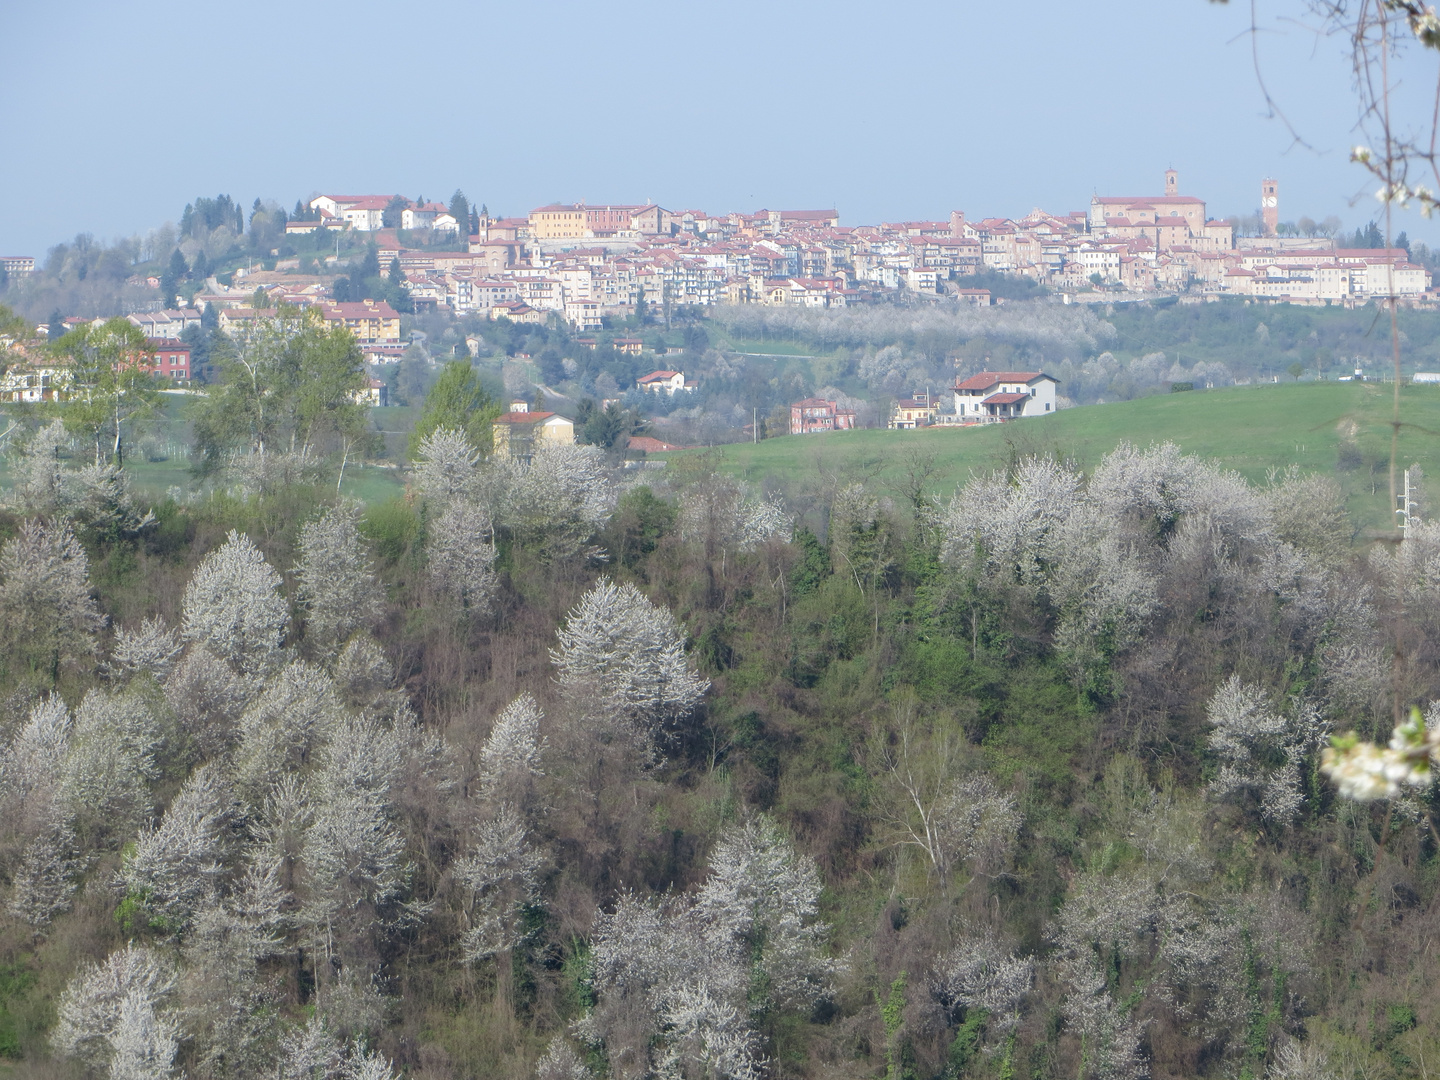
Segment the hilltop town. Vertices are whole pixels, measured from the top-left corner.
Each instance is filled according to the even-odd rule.
[[[600,330],[609,319],[634,315],[637,306],[790,305],[831,308],[904,296],[985,305],[997,302],[990,289],[966,286],[976,276],[1008,275],[1044,286],[1067,300],[1113,298],[1113,294],[1181,294],[1195,299],[1234,296],[1306,304],[1364,304],[1377,295],[1420,300],[1430,291],[1430,276],[1403,248],[1346,247],[1325,226],[1287,227],[1280,222],[1278,182],[1263,180],[1260,235],[1238,236],[1235,222],[1210,218],[1204,198],[1181,193],[1178,172],[1166,171],[1163,195],[1093,196],[1088,209],[1058,214],[1036,209],[1022,218],[971,218],[957,209],[946,220],[844,225],[835,209],[711,213],[643,205],[547,204],[522,217],[491,217],[488,212],[389,195],[317,195],[288,213],[269,210],[275,243],[261,259],[191,297],[195,307],[243,308],[258,287],[276,301],[305,306],[367,299],[333,295],[338,257],[311,254],[337,232],[373,243],[382,278],[400,270],[405,297],[417,312],[439,308],[539,324],[554,313],[577,331]],[[367,345],[398,342],[398,326],[387,314],[360,336]],[[8,256],[0,264],[11,278],[36,271],[32,256]],[[346,321],[366,319],[359,308],[350,308]],[[159,290],[159,275],[143,283]]]
[[[0,260],[5,296],[45,295],[41,286],[115,280],[111,294],[92,292],[81,314],[55,313],[37,329],[46,338],[121,314],[151,343],[142,365],[181,389],[217,378],[210,343],[243,337],[282,307],[310,312],[326,325],[348,329],[369,365],[358,396],[374,406],[415,404],[438,359],[498,355],[496,398],[551,401],[495,428],[499,446],[516,425],[567,424],[584,409],[624,411],[632,420],[606,422],[641,447],[881,426],[896,428],[995,423],[1173,386],[1213,386],[1277,376],[1297,364],[1323,378],[1327,348],[1291,346],[1294,362],[1251,364],[1233,347],[1209,363],[1152,351],[1119,363],[1074,319],[1052,333],[1010,332],[1009,360],[887,345],[909,334],[922,315],[988,311],[1032,297],[1077,311],[1124,302],[1201,304],[1228,298],[1248,305],[1356,308],[1384,298],[1418,309],[1437,305],[1423,248],[1385,247],[1375,226],[1346,238],[1334,222],[1281,222],[1278,181],[1261,181],[1259,214],[1241,221],[1212,217],[1203,198],[1182,193],[1177,171],[1165,171],[1162,195],[1093,196],[1087,210],[974,219],[958,209],[943,220],[847,225],[834,209],[712,213],[644,204],[549,203],[516,217],[493,215],[457,191],[448,204],[396,195],[317,194],[287,210],[257,200],[249,215],[226,195],[187,204],[178,229],[168,225],[143,242],[97,255],[84,236],[42,259],[15,255]],[[759,372],[769,389],[705,352],[708,326],[734,321],[740,312],[833,312],[910,310],[888,339],[870,341],[844,372]],[[72,379],[62,356],[38,356],[0,376],[0,402],[31,403],[66,398]],[[944,331],[953,337],[988,340],[978,325]],[[408,358],[431,369],[407,380],[399,369]],[[642,412],[662,440],[640,433]],[[1358,351],[1334,370],[1360,368]]]

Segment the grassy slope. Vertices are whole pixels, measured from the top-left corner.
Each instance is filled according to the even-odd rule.
[[[1222,461],[1254,482],[1264,482],[1268,469],[1296,463],[1305,471],[1335,472],[1348,493],[1352,517],[1364,527],[1387,526],[1391,385],[1329,383],[1264,385],[1144,398],[1128,402],[1075,408],[1056,415],[1003,426],[901,432],[876,430],[781,438],[720,448],[723,470],[751,481],[795,490],[817,480],[819,471],[840,476],[876,475],[882,485],[899,480],[913,454],[933,455],[937,469],[928,486],[937,494],[946,494],[973,471],[986,471],[1018,452],[1057,452],[1089,467],[1124,439],[1142,446],[1170,439],[1187,452]],[[1419,463],[1427,475],[1440,477],[1440,388],[1403,386],[1401,402],[1403,428],[1400,441],[1400,465]],[[1337,472],[1338,446],[1349,435],[1365,459],[1360,466]]]

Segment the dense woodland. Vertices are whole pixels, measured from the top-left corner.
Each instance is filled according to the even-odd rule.
[[[459,392],[458,415],[416,438],[405,498],[368,506],[336,504],[333,476],[300,466],[304,401],[287,403],[265,444],[237,426],[230,468],[260,456],[255,482],[152,503],[129,490],[124,471],[44,417],[15,445],[0,556],[0,1072],[39,1077],[830,1077],[1393,1077],[1422,1075],[1436,1057],[1436,840],[1428,786],[1372,777],[1371,803],[1341,798],[1320,765],[1332,732],[1385,740],[1406,705],[1435,698],[1440,527],[1418,526],[1404,544],[1358,545],[1330,479],[1284,472],[1262,489],[1169,447],[1119,447],[1087,477],[1057,459],[1016,454],[941,502],[926,498],[924,459],[886,490],[837,474],[802,508],[716,475],[707,455],[626,471],[594,446],[543,451],[527,464],[488,459]]]

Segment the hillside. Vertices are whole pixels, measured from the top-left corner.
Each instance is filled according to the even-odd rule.
[[[717,448],[721,472],[796,495],[831,476],[873,477],[881,487],[898,487],[917,461],[933,457],[933,470],[925,484],[930,493],[946,497],[972,473],[982,473],[1024,454],[1049,452],[1074,460],[1086,470],[1123,440],[1141,447],[1172,440],[1186,451],[1234,468],[1252,482],[1264,482],[1269,470],[1296,464],[1303,470],[1334,474],[1347,495],[1347,510],[1362,528],[1387,526],[1391,386],[1373,383],[1308,382],[1262,385],[1165,395],[1067,410],[1049,418],[1023,421],[1007,426],[899,431],[870,430],[778,438]],[[1402,386],[1401,466],[1418,463],[1427,475],[1440,475],[1440,388]]]

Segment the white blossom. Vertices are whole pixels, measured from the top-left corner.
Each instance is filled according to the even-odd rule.
[[[180,729],[192,741],[197,757],[212,758],[229,749],[237,736],[237,724],[251,697],[262,685],[259,679],[241,675],[203,645],[194,645],[173,669],[165,682],[165,699],[174,712]]]
[[[501,807],[497,816],[481,825],[475,846],[455,867],[455,876],[468,895],[471,925],[461,939],[463,958],[469,962],[474,962],[512,948],[522,940],[522,908],[536,899],[541,858],[530,844],[524,822],[511,807]]]
[[[300,559],[294,571],[299,581],[298,599],[306,611],[306,636],[325,650],[333,649],[357,631],[373,623],[383,611],[383,594],[358,528],[354,508],[332,507],[316,520],[302,526],[299,543]]]
[[[111,1052],[109,1067],[109,1080],[164,1080],[174,1074],[173,1063],[178,1047],[178,1024],[168,1015],[157,1013],[154,1001],[140,988],[131,986],[122,997],[115,1026],[109,1037]]]
[[[1020,1003],[1033,985],[1035,965],[1033,958],[1021,958],[1004,951],[991,934],[963,936],[951,950],[935,959],[929,979],[930,990],[937,1002],[953,1016],[961,1009],[984,1009],[988,1014],[987,1024],[997,1031],[1009,1030],[1018,1023]]]
[[[347,1065],[345,1072],[345,1080],[399,1080],[389,1060],[374,1050],[363,1050],[358,1048]]]
[[[778,494],[764,499],[753,499],[741,484],[728,478],[716,477],[687,491],[680,499],[679,530],[682,538],[694,542],[713,542],[742,551],[752,550],[773,538],[789,541],[793,534],[793,521]]]
[[[21,524],[18,535],[0,547],[0,614],[12,653],[29,658],[32,664],[50,669],[62,659],[90,654],[96,650],[95,636],[105,621],[91,595],[87,556],[68,525],[30,519]]]
[[[92,688],[78,709],[59,793],[59,804],[83,834],[107,834],[113,838],[124,837],[148,818],[152,804],[147,782],[158,774],[157,755],[163,745],[163,734],[157,714],[157,702],[143,692],[134,688],[114,694]]]
[[[144,620],[134,629],[122,627],[117,629],[113,660],[116,667],[130,673],[149,673],[162,682],[168,677],[182,645],[177,631],[168,627],[163,617],[158,615]]]
[[[593,1075],[570,1043],[562,1037],[556,1035],[548,1044],[545,1052],[536,1063],[536,1080],[590,1080]]]
[[[332,783],[313,808],[313,822],[305,832],[301,857],[311,894],[303,916],[310,923],[326,927],[363,905],[380,906],[396,898],[408,880],[408,868],[404,862],[405,840],[393,824],[390,807],[382,792]]]
[[[760,1038],[751,1025],[747,1011],[728,994],[712,992],[709,982],[702,978],[699,982],[679,988],[666,1002],[661,1014],[665,1034],[664,1049],[657,1066],[658,1076],[679,1080],[693,1075],[692,1068],[697,1065],[703,1070],[703,1075],[721,1080],[758,1080],[765,1075],[765,1062],[760,1053]]]
[[[62,511],[65,503],[64,483],[66,471],[60,459],[60,453],[70,447],[71,440],[61,420],[55,419],[49,424],[38,429],[31,438],[19,446],[12,472],[15,494],[20,505],[28,514],[50,516]]]
[[[239,809],[219,768],[203,764],[190,775],[156,827],[143,830],[123,859],[119,876],[126,890],[152,921],[176,933],[186,928],[200,907],[213,901],[226,866]]]
[[[213,653],[248,673],[260,672],[276,662],[288,623],[287,602],[277,593],[282,580],[247,536],[231,530],[224,545],[202,560],[184,593],[182,634],[186,640],[204,643]]]
[[[463,608],[476,613],[486,611],[497,588],[497,577],[493,569],[496,553],[492,523],[489,513],[478,504],[461,500],[451,502],[430,527],[427,543],[427,576],[431,585]]]
[[[39,700],[30,710],[26,722],[0,754],[0,807],[8,824],[22,830],[32,821],[45,816],[61,778],[73,727],[70,711],[58,695],[50,695]]]
[[[1243,684],[1234,674],[1218,688],[1207,706],[1207,719],[1212,728],[1208,743],[1222,763],[1211,789],[1220,797],[1249,790],[1259,794],[1261,816],[1283,824],[1290,821],[1303,803],[1302,764],[1305,757],[1322,743],[1325,731],[1317,710],[1306,701],[1294,700],[1289,718],[1275,712],[1259,688]]]
[[[933,826],[937,850],[941,853],[941,869],[970,862],[977,873],[992,874],[999,872],[1004,862],[1014,848],[1023,819],[1013,795],[1001,791],[992,778],[982,773],[954,782],[937,805]]]
[[[241,786],[251,790],[262,789],[274,783],[285,771],[303,768],[338,724],[343,711],[331,680],[322,669],[298,660],[284,667],[243,715],[239,721],[240,744],[236,751],[235,772]]]
[[[120,1024],[127,999],[131,1000],[130,1009],[147,1006],[153,1011],[163,1007],[176,988],[174,968],[156,952],[132,943],[98,963],[84,966],[61,995],[57,1009],[57,1021],[51,1036],[52,1047],[63,1056],[79,1058],[94,1068],[109,1065],[113,1051],[111,1040]]]
[[[771,995],[784,1007],[809,1006],[827,994],[833,967],[822,953],[828,927],[818,919],[818,901],[822,887],[814,861],[798,853],[770,818],[759,816],[724,833],[710,858],[710,874],[696,895],[696,911],[707,924],[707,932],[750,953],[759,947],[756,963],[768,975]]]
[[[539,733],[539,724],[544,714],[532,694],[523,693],[507,705],[497,716],[490,732],[481,748],[479,756],[479,784],[483,793],[500,789],[509,778],[543,775],[539,767],[546,743]]]
[[[604,464],[604,453],[594,446],[547,445],[537,450],[529,463],[491,464],[492,480],[497,484],[496,522],[508,528],[523,543],[534,547],[546,558],[565,558],[577,553],[585,542],[608,521],[616,502],[616,491]]]
[[[1396,798],[1406,789],[1426,789],[1433,782],[1435,762],[1440,759],[1440,705],[1432,703],[1428,714],[1422,714],[1418,707],[1412,706],[1407,719],[1393,730],[1389,745],[1383,748],[1359,740],[1353,732],[1333,740],[1322,754],[1322,770],[1335,781],[1342,796],[1359,801]]]
[[[558,633],[559,647],[550,651],[562,688],[575,700],[633,722],[645,736],[657,737],[665,727],[684,718],[698,705],[710,683],[692,670],[684,653],[685,634],[672,613],[652,603],[631,584],[617,585],[603,577],[579,601]]]
[[[958,492],[942,520],[943,541],[942,556],[950,565],[965,565],[978,549],[986,566],[1021,585],[1043,585],[1057,552],[1058,531],[1080,498],[1080,477],[1074,470],[1049,458],[1026,458],[1016,470],[1013,482],[1000,474],[973,481]]]
[[[416,486],[424,497],[442,507],[454,500],[467,497],[473,493],[480,454],[462,433],[446,428],[437,428],[424,438],[419,446],[414,473]]]
[[[279,1080],[339,1080],[344,1065],[341,1041],[332,1033],[319,1013],[313,1013],[304,1027],[287,1031],[282,1037],[279,1059]]]
[[[6,908],[13,916],[38,929],[47,926],[56,914],[69,910],[77,877],[87,862],[78,854],[76,832],[66,823],[53,824],[37,835],[26,846],[12,875],[12,894]]]

